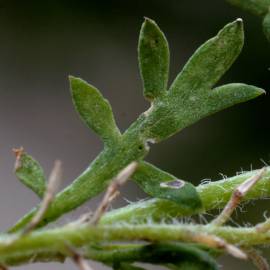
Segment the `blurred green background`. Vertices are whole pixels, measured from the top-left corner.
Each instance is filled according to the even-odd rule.
[[[0,177],[1,181],[0,196],[1,229],[6,229],[38,201],[34,194],[18,183],[12,172],[14,160],[11,149],[22,145],[30,153],[39,160],[48,174],[55,159],[61,159],[64,164],[65,186],[75,178],[102,149],[102,145],[97,136],[87,129],[79,119],[72,105],[67,77],[70,74],[81,77],[97,87],[111,103],[119,126],[124,131],[134,119],[150,105],[142,97],[142,86],[139,75],[137,59],[137,43],[139,31],[144,16],[154,19],[165,33],[169,42],[171,51],[171,82],[197,47],[212,36],[227,23],[239,17],[244,18],[246,41],[242,54],[219,84],[230,82],[244,82],[268,89],[270,45],[262,33],[261,20],[238,9],[221,0],[193,1],[189,0],[157,1],[0,1],[0,123],[1,128],[0,141]],[[222,112],[201,121],[162,143],[152,147],[148,160],[181,178],[198,185],[203,179],[217,179],[234,174],[239,171],[262,167],[264,163],[270,162],[269,95],[257,99]],[[255,205],[251,203],[240,216],[240,210],[236,216],[237,223],[253,223],[263,220],[263,213],[269,209],[269,202],[265,200]],[[121,194],[129,200],[135,201],[146,196],[133,184],[129,183]],[[220,262],[227,269],[248,269],[249,266],[227,257]],[[63,218],[61,222],[66,222],[83,212],[95,208],[100,197],[88,203],[81,210]],[[62,266],[51,264],[45,265],[26,266],[22,269],[46,269],[50,267],[65,269],[76,269],[72,264]],[[114,207],[125,204],[123,198],[118,200]],[[94,263],[95,268],[101,268]]]

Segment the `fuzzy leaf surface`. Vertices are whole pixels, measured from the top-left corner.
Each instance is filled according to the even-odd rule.
[[[119,139],[120,133],[116,125],[110,104],[101,94],[98,89],[81,79],[70,76],[70,80],[72,96],[75,107],[80,116],[85,123],[90,128],[99,135],[106,144],[113,143]]]
[[[153,197],[170,200],[176,203],[182,207],[187,209],[191,209],[195,212],[202,208],[202,203],[200,198],[195,187],[191,183],[178,179],[172,175],[159,169],[156,167],[146,162],[140,162],[135,174],[134,173],[133,178],[139,185],[144,191],[144,192]]]
[[[226,25],[217,35],[206,42],[198,48],[189,60],[175,80],[169,90],[184,96],[183,97],[194,94],[199,96],[200,92],[207,92],[223,75],[230,67],[240,53],[244,43],[243,23],[241,19],[237,19],[237,20]]]
[[[164,94],[167,89],[168,76],[169,72],[169,48],[168,43],[165,36],[157,25],[153,20],[146,18],[143,24],[140,32],[138,49],[139,59],[139,64],[141,76],[143,81],[144,91],[144,95],[146,99],[151,100]]]
[[[174,81],[167,95],[154,102],[152,108],[147,114],[147,118],[145,124],[146,137],[156,142],[161,141],[171,136],[184,128],[209,115],[228,107],[251,99],[265,93],[263,90],[252,86],[245,86],[242,84],[231,84],[220,89],[218,88],[213,90],[212,87],[228,69],[234,61],[240,52],[243,45],[243,30],[242,21],[239,19],[234,22],[228,24],[214,37],[201,46],[194,54]]]
[[[33,158],[29,155],[24,152],[23,152],[18,155],[17,156],[15,167],[15,173],[17,177],[23,184],[29,188],[35,193],[36,193],[38,197],[42,198],[46,189],[46,181],[45,177],[44,172],[40,164]]]

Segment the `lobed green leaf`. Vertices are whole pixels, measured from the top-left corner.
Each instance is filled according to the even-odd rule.
[[[16,155],[15,172],[15,173],[17,177],[23,184],[29,188],[41,198],[42,198],[45,192],[46,188],[46,181],[45,177],[44,172],[40,164],[33,158],[29,155],[25,153],[22,149],[17,149],[19,150],[15,150]]]
[[[82,119],[86,124],[90,128],[96,132],[102,139],[104,143],[109,145],[118,141],[120,134],[119,130],[116,125],[110,104],[109,103],[94,86],[91,85],[81,79],[70,76],[70,80],[72,96],[75,107]]]
[[[146,136],[156,142],[166,139],[182,129],[211,114],[238,103],[240,103],[256,97],[263,93],[263,90],[252,86],[248,86],[241,84],[232,84],[213,90],[211,88],[229,68],[240,52],[243,45],[243,29],[242,20],[239,19],[234,22],[227,25],[213,38],[208,41],[199,48],[190,59],[173,83],[167,95],[158,100],[147,114],[146,122],[148,126],[145,130],[147,130]]]
[[[146,162],[140,162],[135,174],[134,173],[133,178],[144,191],[146,193],[151,196],[158,198],[169,200],[174,202],[181,206],[182,208],[194,211],[194,213],[202,208],[202,203],[200,198],[195,187],[191,183],[178,179],[172,175],[159,169],[156,167]]]
[[[143,24],[140,32],[138,48],[139,59],[139,63],[140,71],[143,82],[144,90],[144,97],[150,101],[157,97],[162,96],[167,89],[168,76],[169,72],[169,50],[168,43],[165,36],[157,25],[154,21],[147,18],[145,18],[145,22]]]

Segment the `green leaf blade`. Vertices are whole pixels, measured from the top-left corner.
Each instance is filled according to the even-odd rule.
[[[119,140],[120,134],[119,129],[117,128],[112,111],[111,107],[108,101],[104,99],[100,92],[96,88],[79,78],[74,77],[70,75],[70,82],[73,101],[76,109],[84,123],[96,133],[101,137],[105,144],[110,144],[114,143]]]
[[[174,81],[170,89],[173,93],[178,94],[187,95],[187,90],[191,93],[201,91],[205,92],[213,86],[229,68],[238,56],[243,46],[244,40],[243,23],[241,19],[237,19],[236,21],[228,24],[213,38],[209,40],[199,47],[184,67],[183,69]]]
[[[146,162],[140,162],[135,174],[134,173],[133,178],[140,187],[149,195],[157,198],[169,200],[174,202],[186,209],[191,209],[195,212],[201,210],[202,204],[201,200],[195,188],[192,184],[179,179],[170,174],[165,172],[150,164]]]
[[[253,99],[265,93],[266,92],[262,89],[251,85],[248,85],[240,83],[230,83],[232,84],[227,84],[213,89],[210,93],[210,95],[208,103],[206,106],[209,113],[213,113],[224,109],[234,105],[240,103]]]
[[[169,70],[169,48],[168,43],[165,36],[154,21],[146,18],[142,26],[140,33],[138,48],[139,62],[140,71],[143,82],[144,90],[144,94],[145,98],[151,101],[155,98],[163,95],[167,89],[168,76]]]
[[[25,153],[22,149],[17,149],[19,150],[15,150],[16,157],[15,170],[15,174],[20,181],[26,186],[31,189],[34,193],[36,193],[39,198],[43,198],[46,188],[46,181],[43,169],[39,163],[29,155]]]

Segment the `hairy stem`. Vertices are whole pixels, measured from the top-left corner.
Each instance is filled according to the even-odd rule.
[[[104,215],[100,221],[101,224],[108,224],[123,221],[134,223],[146,221],[150,219],[155,221],[159,221],[163,219],[169,219],[201,213],[214,209],[223,208],[226,204],[234,191],[238,186],[249,178],[258,174],[259,170],[255,170],[225,179],[200,185],[196,188],[201,198],[203,206],[203,209],[198,209],[198,212],[195,212],[190,209],[184,208],[177,204],[171,201],[157,198],[139,202],[133,203],[125,207],[111,211]],[[245,201],[263,198],[270,197],[270,167],[267,167],[264,176],[260,180],[249,192],[241,201]]]
[[[47,254],[50,258],[55,253],[64,252],[67,243],[72,246],[77,247],[81,247],[86,246],[92,243],[100,243],[108,241],[125,241],[140,240],[153,242],[154,241],[173,241],[194,242],[194,235],[199,234],[210,234],[221,238],[225,240],[229,243],[247,247],[257,245],[270,244],[270,232],[259,233],[255,228],[218,227],[209,225],[194,225],[190,224],[168,225],[153,224],[149,225],[128,225],[123,224],[118,226],[67,226],[60,228],[47,230],[37,231],[23,237],[14,240],[14,236],[3,235],[0,239],[0,261],[5,262],[6,260],[13,261],[23,252],[30,256],[31,253],[34,257],[38,252],[39,256]]]

